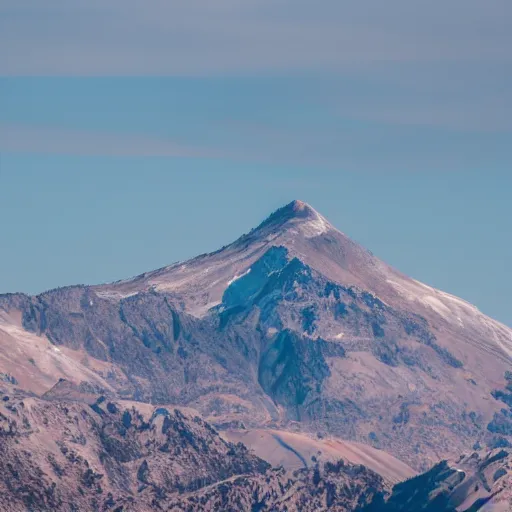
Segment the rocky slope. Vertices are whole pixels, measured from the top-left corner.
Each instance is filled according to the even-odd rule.
[[[5,386],[0,386],[0,511],[86,511],[209,510],[238,511],[269,510],[318,510],[325,507],[343,511],[354,510],[371,502],[376,494],[387,493],[389,486],[379,475],[361,466],[354,466],[341,461],[294,472],[281,468],[271,468],[269,464],[250,453],[243,445],[226,442],[211,426],[190,410],[116,400],[96,395],[92,389],[61,380],[43,399],[38,398]]]
[[[263,475],[253,476],[243,476],[220,483],[187,495],[178,496],[168,502],[168,509],[174,512],[191,511],[223,511],[230,512],[249,511],[282,512],[295,511],[314,512],[318,511],[353,512],[361,512],[378,501],[380,507],[384,496],[388,495],[387,487],[378,476],[362,466],[352,466],[340,461],[336,463],[327,463],[309,470],[305,469],[288,472],[281,468],[272,469]]]
[[[385,499],[385,503],[380,503],[377,498],[365,512],[376,511],[380,512],[417,511],[442,512],[474,512],[481,510],[492,512],[507,512],[512,510],[512,453],[501,448],[490,452],[474,453],[468,456],[462,456],[456,461],[450,463],[446,461],[441,462],[425,473],[395,486],[391,495]]]
[[[221,435],[226,439],[236,444],[240,442],[250,449],[254,454],[268,462],[275,467],[283,467],[287,469],[311,469],[318,463],[323,464],[330,462],[334,463],[342,460],[355,465],[363,465],[381,476],[389,483],[397,483],[417,475],[414,470],[389,454],[365,444],[346,441],[330,437],[324,437],[320,438],[302,433],[270,429],[244,429],[223,431]]]
[[[330,225],[323,217],[306,204],[296,201],[274,213],[253,231],[219,251],[117,283],[98,286],[78,286],[55,290],[33,297],[17,294],[0,296],[0,370],[4,380],[15,382],[23,389],[42,394],[60,377],[88,383],[95,388],[125,399],[193,407],[219,429],[260,428],[301,431],[317,436],[336,436],[382,448],[417,469],[425,469],[446,456],[457,456],[477,443],[488,448],[511,441],[512,414],[509,409],[506,373],[511,368],[512,330],[490,319],[466,302],[415,281],[394,270]]]
[[[176,494],[187,493],[242,474],[258,475],[270,468],[267,463],[250,454],[242,444],[234,445],[226,442],[203,420],[189,411],[171,407],[155,407],[148,404],[111,400],[61,381],[55,391],[42,399],[2,388],[0,404],[0,511],[56,511],[123,510],[144,511]]]
[[[512,506],[512,457],[509,451],[498,449],[488,453],[476,452],[451,463],[441,462],[427,472],[391,487],[391,482],[369,469],[339,460],[318,460],[313,458],[300,469],[273,467],[247,450],[244,445],[227,442],[192,410],[116,400],[98,393],[88,385],[81,386],[62,380],[42,398],[38,398],[13,387],[10,383],[0,385],[0,510],[9,512],[90,511],[140,512],[151,510],[189,512],[210,511],[241,512],[267,511],[408,512],[420,510],[442,512],[490,510],[507,512]],[[283,437],[286,443],[293,442],[289,437]]]

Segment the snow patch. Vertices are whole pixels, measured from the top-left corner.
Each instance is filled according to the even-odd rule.
[[[451,319],[454,315],[452,311],[441,299],[436,296],[437,292],[435,289],[421,283],[414,281],[411,283],[405,282],[407,281],[398,282],[388,279],[387,282],[393,286],[398,293],[407,299],[413,302],[419,302],[428,307],[441,316],[446,319]],[[425,291],[416,286],[416,284],[420,285]]]
[[[425,295],[425,296],[417,298],[422,302],[427,305],[437,313],[444,318],[448,319],[452,316],[452,312],[449,307],[448,307],[438,298],[434,296],[430,295]]]
[[[227,286],[229,286],[234,282],[245,276],[249,274],[251,270],[251,268],[250,267],[247,271],[242,274],[238,275],[235,275],[232,279],[228,281]]]
[[[480,313],[477,307],[470,303],[458,297],[443,291],[439,290],[413,279],[412,281],[416,284],[420,286],[429,292],[439,297],[444,300],[448,301],[455,306],[468,309],[467,308],[471,309],[474,313]]]
[[[397,292],[405,298],[413,302],[418,302],[428,307],[444,319],[459,327],[467,330],[484,328],[485,335],[489,337],[508,357],[512,358],[512,330],[506,326],[488,317],[479,311],[477,307],[464,300],[445,292],[436,289],[415,280],[408,281],[404,280],[399,282],[387,279],[387,282],[393,286]]]
[[[439,290],[435,290],[437,294],[441,296],[445,299],[450,301],[460,307],[469,308],[476,312],[480,313],[480,312],[477,307],[470,303],[460,298],[445,292]]]
[[[316,212],[314,212],[314,218],[300,225],[300,228],[302,232],[307,238],[311,238],[319,236],[325,233],[331,229],[329,222],[322,216]]]
[[[110,299],[119,300],[133,296],[138,294],[140,291],[127,292],[123,292],[115,290],[97,290],[95,292],[98,297],[105,299]],[[92,307],[92,300],[90,304]]]

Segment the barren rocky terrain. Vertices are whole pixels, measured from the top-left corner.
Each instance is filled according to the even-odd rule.
[[[426,473],[417,476],[402,463],[393,464],[392,456],[374,454],[370,448],[306,441],[296,434],[261,431],[257,436],[272,435],[303,462],[300,468],[286,459],[276,461],[271,444],[250,442],[257,449],[249,451],[244,444],[228,442],[193,410],[170,406],[156,406],[99,395],[88,385],[81,386],[62,380],[41,398],[5,385],[0,386],[0,511],[128,511],[141,512],[149,510],[186,511],[307,511],[326,510],[363,512],[428,510],[434,512],[474,511],[486,506],[486,510],[507,511],[512,505],[512,454],[501,447],[489,452],[475,452],[451,462],[442,461]],[[381,474],[364,465],[348,462],[355,453]],[[410,475],[404,482],[396,483],[397,475]],[[264,448],[266,461],[255,455]]]
[[[41,510],[109,510],[147,510],[148,503],[171,510],[354,510],[366,506],[398,507],[421,480],[410,480],[392,489],[393,484],[430,469],[436,477],[426,486],[448,507],[467,507],[470,500],[504,500],[509,464],[508,449],[512,442],[512,331],[462,300],[406,277],[355,243],[304,202],[295,201],[272,214],[261,225],[219,251],[117,283],[56,289],[34,297],[21,294],[0,295],[0,378],[7,400],[2,402],[3,498],[17,500],[15,510],[25,510],[34,498]],[[508,454],[488,465],[507,474],[495,480],[482,469],[486,482],[470,494],[467,475],[499,450]],[[184,450],[180,432],[191,432],[187,442],[205,448],[197,454]],[[439,461],[464,456],[465,470]],[[93,475],[90,488],[79,483],[89,469]],[[151,470],[150,484],[136,475],[146,473],[146,464]],[[59,477],[48,457],[64,470]],[[134,427],[122,426],[128,412]]]

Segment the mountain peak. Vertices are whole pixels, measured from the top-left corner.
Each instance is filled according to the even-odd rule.
[[[284,208],[288,208],[298,213],[301,212],[316,213],[315,211],[310,205],[303,201],[299,200],[293,200],[293,201],[284,207]]]
[[[266,228],[281,228],[290,225],[298,225],[304,229],[304,234],[311,237],[319,235],[333,228],[326,219],[307,203],[300,200],[293,200],[293,201],[275,211],[261,224],[255,229],[259,230]]]
[[[293,200],[293,201],[281,208],[280,210],[286,211],[293,215],[293,214],[297,217],[306,217],[319,215],[309,204],[303,201],[299,200]]]

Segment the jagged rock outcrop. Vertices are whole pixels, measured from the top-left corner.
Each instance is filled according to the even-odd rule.
[[[475,512],[479,510],[505,511],[512,510],[512,459],[511,452],[501,449],[488,452],[475,452],[468,456],[462,456],[456,461],[448,462],[444,460],[425,473],[398,484],[394,487],[391,494],[384,503],[377,499],[373,504],[364,509],[364,512],[406,512],[410,511],[441,512]]]
[[[79,397],[48,397],[44,400],[29,396],[11,396],[3,389],[0,412],[0,510],[13,512],[22,511],[83,511],[102,510],[145,511],[151,508],[153,503],[164,502],[176,494],[188,493],[241,474],[260,475],[270,467],[266,462],[250,454],[242,444],[234,445],[223,440],[211,426],[191,411],[168,407],[156,407],[140,403],[111,400],[101,395],[88,405]]]
[[[94,388],[128,399],[193,407],[219,428],[258,427],[292,428],[364,442],[387,451],[419,469],[426,469],[446,455],[458,454],[478,442],[483,446],[512,442],[507,390],[498,387],[497,378],[509,372],[512,352],[512,330],[488,318],[468,303],[422,284],[394,270],[330,225],[322,216],[306,204],[296,200],[276,212],[254,230],[219,251],[117,283],[97,286],[77,286],[50,291],[32,298],[21,294],[0,296],[0,372],[15,380],[20,388],[39,394],[51,388],[58,378],[90,383]]]
[[[233,512],[274,511],[400,512],[421,510],[435,512],[476,511],[492,505],[494,510],[509,510],[512,505],[512,454],[505,449],[475,453],[450,462],[443,461],[425,473],[393,486],[390,480],[361,465],[339,460],[319,460],[313,455],[298,470],[272,466],[246,449],[242,443],[229,443],[192,410],[125,401],[94,394],[90,387],[61,381],[42,399],[1,384],[0,396],[0,509],[11,512],[90,511],[140,512],[154,510],[189,512],[212,511]],[[289,450],[295,450],[290,439],[281,440]],[[363,458],[370,453],[362,451]]]

